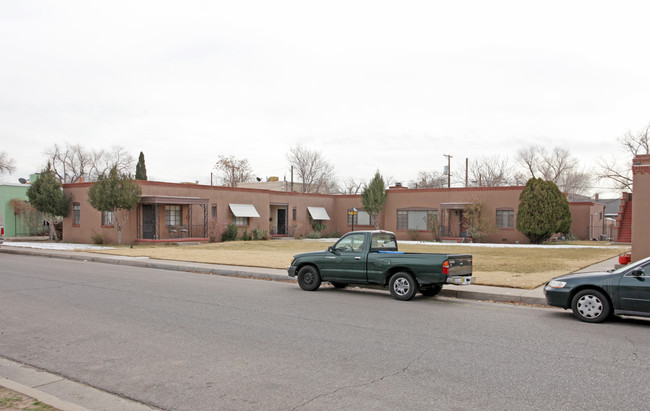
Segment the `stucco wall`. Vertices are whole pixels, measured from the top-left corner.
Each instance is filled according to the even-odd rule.
[[[605,226],[604,213],[605,205],[600,203],[590,202],[573,202],[569,204],[572,218],[571,233],[574,237],[580,240],[591,240],[595,239],[599,240],[601,235],[605,233]]]
[[[633,161],[633,180],[632,213],[632,261],[637,261],[646,257],[650,256],[650,215],[646,208],[650,202],[650,155],[639,155]]]

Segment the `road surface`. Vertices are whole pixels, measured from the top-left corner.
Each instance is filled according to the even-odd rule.
[[[645,409],[650,395],[650,320],[627,319],[596,325],[577,322],[567,311],[419,296],[409,302],[397,302],[385,291],[354,289],[338,290],[326,286],[315,292],[304,292],[295,284],[14,255],[0,256],[0,356],[21,362],[167,410],[229,409],[306,410],[331,409],[565,409],[588,408]]]

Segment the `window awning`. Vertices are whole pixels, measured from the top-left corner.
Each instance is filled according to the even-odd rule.
[[[228,204],[231,210],[235,217],[260,217],[260,216],[253,204]]]
[[[310,214],[313,220],[330,220],[330,218],[325,209],[326,208],[320,207],[307,207]]]

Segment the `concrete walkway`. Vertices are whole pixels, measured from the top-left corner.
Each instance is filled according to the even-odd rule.
[[[151,410],[152,408],[43,371],[5,359],[0,358],[0,385],[29,396],[61,410]],[[287,275],[287,270],[221,265],[152,259],[148,258],[105,255],[88,252],[50,250],[0,246],[0,253],[26,255],[122,265],[138,267],[213,274],[239,277],[291,282],[296,281]],[[440,295],[449,297],[487,301],[512,302],[541,305],[546,305],[542,286],[532,290],[476,285],[456,286],[450,285],[444,287]],[[605,271],[613,269],[618,262],[618,256],[578,271],[582,272]]]

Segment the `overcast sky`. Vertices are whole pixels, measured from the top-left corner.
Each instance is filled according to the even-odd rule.
[[[598,159],[624,153],[615,140],[629,130],[638,131],[650,122],[649,1],[352,1],[104,1],[60,1],[0,0],[0,149],[16,160],[17,172],[2,179],[11,181],[40,170],[46,161],[43,151],[54,144],[77,143],[93,149],[122,145],[135,157],[143,150],[150,180],[210,182],[210,173],[220,154],[248,159],[257,177],[290,177],[285,153],[298,142],[323,153],[341,178],[369,179],[376,170],[400,182],[412,181],[420,170],[442,171],[446,161],[442,154],[452,154],[452,171],[458,170],[467,158],[499,155],[513,159],[518,148],[532,143],[566,147],[586,167],[595,166]]]

